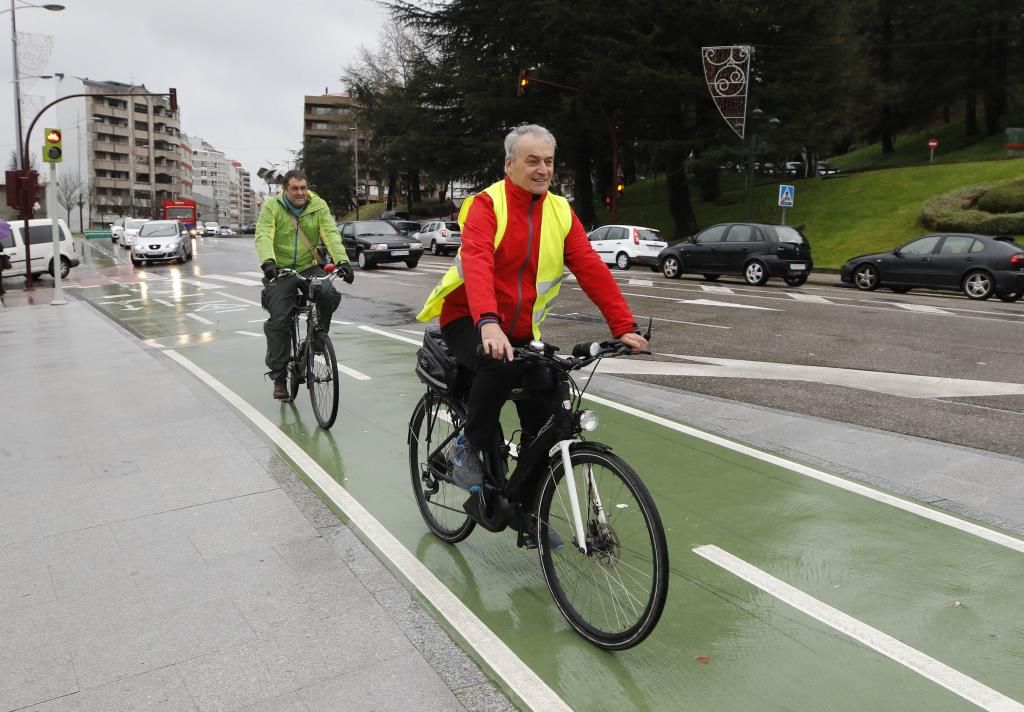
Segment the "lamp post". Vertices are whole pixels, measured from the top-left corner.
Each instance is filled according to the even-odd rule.
[[[349,127],[348,130],[354,132],[353,136],[354,154],[355,189],[355,214],[356,220],[359,220],[359,173],[358,150],[358,127]]]
[[[751,138],[748,156],[746,189],[747,205],[747,222],[753,221],[753,195],[754,173],[754,160],[758,145],[756,130],[758,121],[763,115],[763,111],[756,108],[750,111],[750,120]],[[773,128],[781,125],[781,121],[775,117],[768,118],[768,124]]]

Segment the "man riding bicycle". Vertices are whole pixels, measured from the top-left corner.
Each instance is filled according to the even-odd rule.
[[[599,308],[614,336],[635,352],[645,350],[648,342],[636,329],[635,319],[609,269],[593,250],[582,225],[564,198],[550,193],[556,143],[554,135],[539,125],[521,125],[504,138],[506,177],[465,202],[461,208],[462,246],[453,266],[430,295],[417,318],[424,322],[440,315],[442,333],[457,362],[475,373],[468,397],[468,417],[463,436],[455,444],[453,479],[470,492],[479,490],[483,480],[482,463],[496,445],[500,412],[512,389],[519,385],[524,373],[513,360],[513,347],[525,345],[532,339],[540,339],[540,326],[558,293],[566,265],[576,277],[581,288]],[[546,402],[516,401],[526,443],[540,435],[562,405],[555,398]]]
[[[274,382],[273,397],[280,400],[289,400],[286,369],[290,354],[292,312],[297,302],[299,290],[308,290],[307,282],[293,274],[278,276],[279,268],[289,268],[303,277],[325,275],[317,248],[324,244],[343,279],[350,285],[355,278],[329,207],[325,201],[309,189],[306,175],[300,170],[292,170],[285,173],[282,193],[263,202],[255,230],[255,244],[263,276],[262,304],[270,314],[264,325],[267,344],[265,363]],[[340,293],[331,285],[319,290],[317,304],[325,331],[329,329],[331,317],[340,303]]]

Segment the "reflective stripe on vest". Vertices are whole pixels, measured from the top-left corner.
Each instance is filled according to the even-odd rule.
[[[542,208],[541,231],[536,283],[536,297],[532,314],[532,331],[535,339],[540,339],[540,327],[560,289],[564,271],[564,243],[572,225],[571,210],[565,198],[548,193]],[[460,248],[452,266],[431,293],[417,317],[418,321],[428,321],[440,315],[445,297],[464,283]],[[496,220],[494,247],[496,251],[503,238],[509,220],[504,180],[490,186],[484,190],[492,199]],[[459,215],[459,223],[463,228],[473,197],[465,199]]]

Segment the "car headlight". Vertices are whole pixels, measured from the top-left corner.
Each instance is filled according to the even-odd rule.
[[[422,248],[422,243],[415,241],[414,242],[410,242],[410,248],[416,249],[421,248]]]
[[[197,235],[197,231],[194,229],[192,229],[188,231],[190,237],[194,237]]]
[[[387,244],[385,243],[379,243],[377,244],[373,244],[371,245],[371,249],[376,250],[387,250],[389,249]]]

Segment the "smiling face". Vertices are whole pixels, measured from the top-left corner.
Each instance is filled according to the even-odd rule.
[[[286,197],[291,204],[297,208],[304,206],[308,198],[308,183],[306,179],[302,179],[290,178],[284,189]]]
[[[513,157],[505,159],[505,172],[515,185],[534,194],[539,195],[548,191],[553,175],[554,147],[547,139],[529,134],[524,134],[519,138]]]

